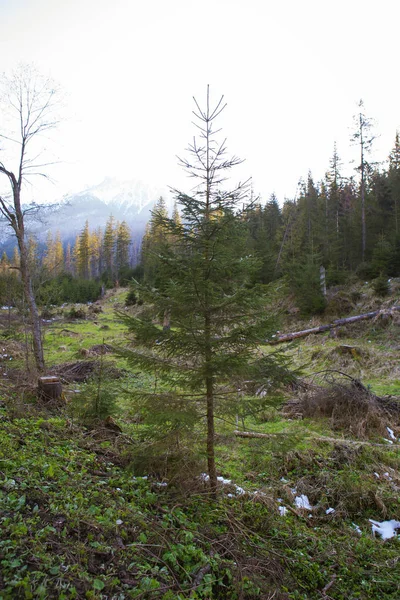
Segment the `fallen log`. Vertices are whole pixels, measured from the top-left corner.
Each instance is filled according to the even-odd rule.
[[[288,342],[301,337],[305,337],[312,334],[316,334],[332,330],[338,327],[363,320],[370,319],[383,315],[389,315],[395,311],[400,311],[400,306],[394,306],[389,309],[378,310],[350,317],[335,320],[330,324],[299,331],[280,335],[266,341],[266,343],[272,345],[285,342]]]
[[[391,446],[387,443],[384,444],[370,441],[356,440],[341,438],[337,438],[325,436],[310,435],[302,439],[312,441],[317,441],[341,445],[372,446],[388,448]],[[290,433],[262,433],[236,430],[232,433],[237,437],[246,438],[260,438],[269,439],[284,436],[290,436],[294,434]]]

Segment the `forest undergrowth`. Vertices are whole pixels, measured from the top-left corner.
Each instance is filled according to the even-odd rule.
[[[62,404],[40,405],[34,397],[35,382],[26,375],[25,332],[14,323],[11,334],[4,314],[0,390],[0,520],[0,599],[123,599],[127,598],[198,599],[398,599],[400,590],[398,529],[388,540],[379,535],[379,523],[400,521],[400,421],[399,416],[400,376],[398,358],[399,323],[394,319],[359,323],[340,329],[337,336],[315,335],[288,345],[286,353],[294,366],[302,371],[296,383],[268,396],[234,399],[241,412],[229,411],[218,421],[216,453],[219,482],[217,501],[208,494],[202,422],[188,434],[162,437],[162,422],[152,424],[159,434],[151,437],[137,406],[130,402],[129,391],[145,384],[151,392],[155,380],[131,369],[111,350],[124,339],[124,328],[115,315],[115,309],[135,311],[136,307],[125,309],[126,290],[118,290],[94,305],[64,308],[47,315],[44,341],[49,372],[60,375],[65,390]],[[287,310],[279,327],[289,331],[305,329],[309,324]],[[375,301],[366,289],[356,305],[348,306],[348,314],[362,313]],[[243,432],[260,437],[240,437]]]

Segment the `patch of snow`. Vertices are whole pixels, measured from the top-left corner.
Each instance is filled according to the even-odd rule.
[[[117,519],[116,521],[116,525],[120,525],[124,523],[123,522],[121,519]]]
[[[288,483],[288,480],[283,477],[279,480],[284,483]]]
[[[285,516],[287,512],[287,508],[284,506],[278,506],[278,509],[281,517]]]
[[[235,488],[237,495],[242,495],[246,493],[244,489],[242,487],[235,485]]]
[[[218,481],[224,485],[230,485],[232,483],[231,480],[223,478],[222,476],[218,476],[217,478],[217,482]]]
[[[387,429],[389,436],[389,438],[393,440],[396,440],[396,438],[392,429],[388,427],[385,428]]]
[[[383,440],[390,444],[393,444],[393,441],[386,438],[383,438]]]
[[[329,508],[325,511],[327,515],[330,514],[334,513],[335,511],[335,509],[330,507],[331,508]]]
[[[296,497],[295,500],[295,504],[297,508],[312,510],[312,506],[310,505],[308,497],[306,495],[302,494],[302,495]]]
[[[396,532],[397,529],[400,529],[400,521],[393,520],[380,522],[370,519],[369,520],[372,525],[372,533],[375,534],[375,533],[381,536],[383,540],[389,539],[397,535]]]
[[[352,524],[353,529],[354,527],[355,532],[359,534],[360,535],[362,535],[362,532],[360,528],[357,524],[353,523]]]
[[[374,472],[375,477],[378,479],[380,478],[380,475],[376,472]]]

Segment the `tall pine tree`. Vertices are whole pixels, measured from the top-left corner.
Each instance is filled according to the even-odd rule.
[[[182,167],[193,177],[197,185],[189,194],[175,190],[184,226],[159,212],[155,217],[155,225],[166,234],[158,254],[163,269],[157,288],[138,284],[137,291],[152,313],[152,319],[147,312],[136,318],[121,314],[134,339],[134,344],[121,353],[134,365],[152,374],[158,383],[154,391],[136,390],[133,394],[148,420],[158,418],[165,438],[169,431],[177,432],[190,427],[206,418],[206,452],[211,491],[215,496],[217,484],[215,456],[215,419],[232,405],[242,382],[246,380],[271,381],[276,370],[275,363],[261,352],[260,344],[271,331],[271,320],[263,308],[264,298],[260,288],[248,286],[260,262],[246,252],[246,223],[241,214],[249,187],[245,183],[226,192],[223,185],[230,170],[241,162],[237,157],[227,158],[225,143],[218,143],[213,124],[224,108],[223,97],[212,109],[207,88],[206,106],[203,110],[196,101],[196,116],[201,134],[188,147],[189,158],[181,160]],[[153,317],[158,317],[160,325],[167,311],[172,327],[161,330]]]

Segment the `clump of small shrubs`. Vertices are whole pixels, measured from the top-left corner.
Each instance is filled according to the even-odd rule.
[[[310,255],[303,261],[294,262],[288,269],[289,283],[292,293],[294,294],[296,303],[302,315],[307,316],[321,314],[325,311],[326,305],[326,300],[322,292],[320,278],[320,270],[318,258]]]
[[[134,306],[136,305],[141,306],[144,302],[139,298],[137,293],[135,289],[131,288],[127,294],[125,301],[125,306]]]
[[[390,285],[386,276],[382,274],[379,277],[374,280],[372,285],[374,292],[377,296],[384,297],[390,294]]]
[[[84,308],[82,307],[77,307],[73,306],[67,313],[67,317],[71,319],[86,319],[87,314]]]
[[[81,303],[94,302],[101,297],[102,285],[100,281],[82,279],[73,277],[70,273],[63,273],[41,285],[38,291],[38,303],[47,305],[52,304],[57,305],[65,303]]]
[[[116,392],[107,386],[98,384],[97,381],[86,385],[82,393],[77,394],[77,397],[72,401],[71,408],[72,415],[76,418],[83,424],[90,427],[104,423],[107,419],[116,415],[118,411]]]

